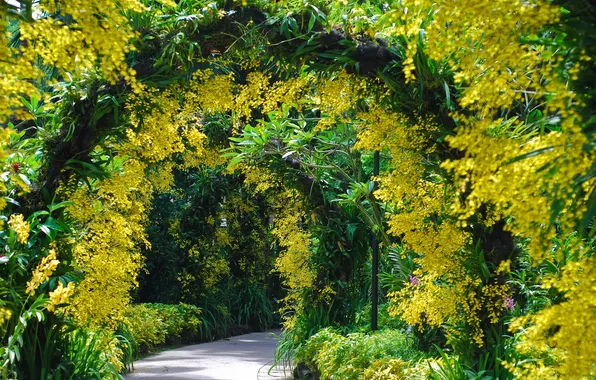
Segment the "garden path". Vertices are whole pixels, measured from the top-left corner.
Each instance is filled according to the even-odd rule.
[[[275,329],[265,332],[246,334],[214,342],[187,346],[159,353],[134,363],[135,372],[126,375],[124,379],[137,380],[155,380],[160,379],[179,380],[274,380],[291,379],[291,372],[277,367],[269,371],[273,363],[274,353],[280,331]]]

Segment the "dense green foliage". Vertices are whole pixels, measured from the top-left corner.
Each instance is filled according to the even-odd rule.
[[[295,358],[304,362],[319,372],[315,376],[325,379],[343,379],[350,380],[363,379],[402,378],[425,378],[426,373],[430,371],[430,364],[423,363],[424,354],[413,347],[413,340],[401,331],[386,329],[372,334],[352,333],[345,336],[341,335],[329,328],[324,328],[307,340],[303,346],[295,353]],[[421,363],[417,363],[420,359]]]
[[[221,168],[176,172],[176,185],[171,190],[156,197],[150,217],[151,222],[147,227],[151,248],[145,252],[147,272],[140,275],[137,301],[144,302],[176,303],[183,302],[200,306],[209,314],[216,313],[212,321],[214,336],[225,336],[230,328],[240,331],[263,330],[273,325],[274,306],[273,302],[274,293],[273,284],[276,280],[270,273],[273,268],[274,252],[270,249],[269,218],[264,200],[253,199],[246,193],[238,176],[226,175]]]
[[[194,306],[183,304],[176,305],[158,304],[149,304],[131,305],[126,313],[121,329],[125,331],[125,335],[130,337],[131,348],[135,354],[140,354],[150,352],[160,345],[174,345],[184,343],[192,343],[200,340],[201,326],[201,310]]]

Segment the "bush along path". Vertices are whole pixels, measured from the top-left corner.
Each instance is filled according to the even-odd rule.
[[[270,330],[265,332],[251,333],[213,342],[187,346],[159,353],[134,363],[134,371],[126,376],[127,379],[139,380],[144,379],[177,379],[210,380],[289,379],[292,375],[288,372],[286,376],[283,370],[276,368],[271,369],[280,330]]]

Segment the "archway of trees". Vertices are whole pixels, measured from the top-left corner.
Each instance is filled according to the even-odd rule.
[[[8,378],[115,377],[138,352],[168,340],[211,339],[232,333],[284,324],[278,359],[294,359],[326,378],[376,379],[479,376],[495,378],[587,378],[595,373],[596,267],[593,243],[594,191],[594,37],[596,10],[582,0],[554,1],[288,1],[114,0],[48,1],[8,1],[0,4],[1,140],[2,240],[0,302],[2,376]],[[371,235],[380,243],[379,291],[381,332],[371,334]],[[373,174],[375,151],[380,157],[380,175]]]

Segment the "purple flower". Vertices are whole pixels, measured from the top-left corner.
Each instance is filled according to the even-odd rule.
[[[504,298],[504,302],[503,307],[508,310],[511,311],[513,311],[515,307],[515,302],[512,297],[508,296],[507,296],[505,297]]]
[[[411,285],[416,286],[419,284],[419,279],[415,276],[409,275],[409,280]]]

